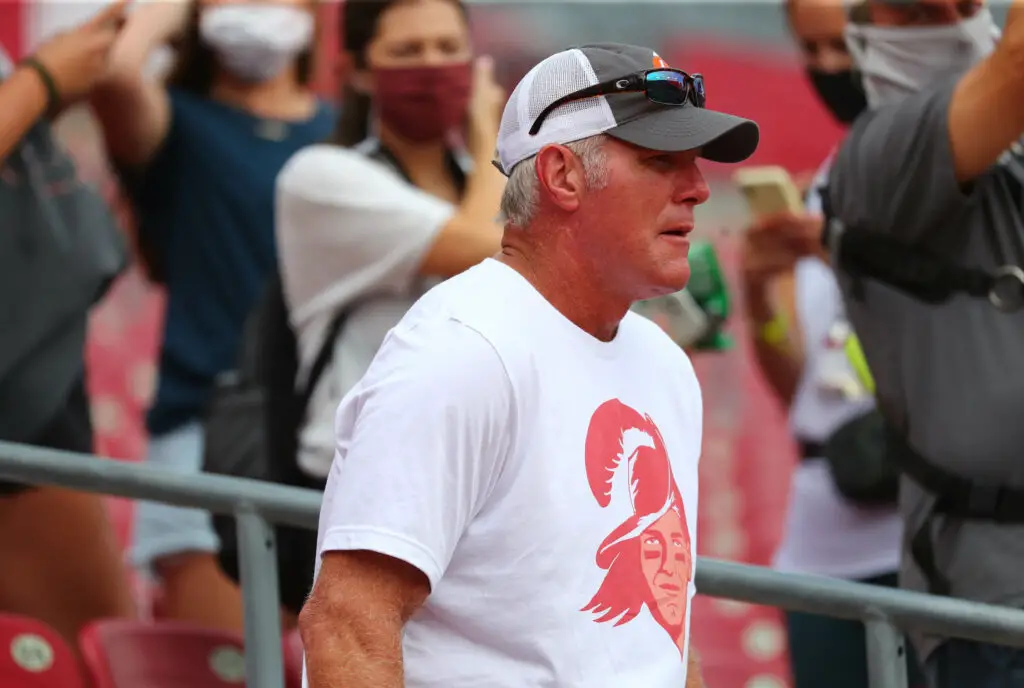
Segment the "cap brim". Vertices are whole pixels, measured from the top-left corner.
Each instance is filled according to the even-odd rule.
[[[755,152],[759,141],[759,129],[756,122],[728,114],[686,105],[680,106],[662,107],[608,130],[607,134],[621,140],[647,149],[671,152],[701,149],[701,157],[720,163],[736,163],[747,159]]]

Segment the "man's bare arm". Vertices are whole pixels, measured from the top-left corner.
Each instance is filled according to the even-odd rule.
[[[431,591],[426,576],[413,566],[388,556],[364,551],[338,551],[325,554],[312,592],[299,617],[299,627],[305,651],[309,688],[403,688],[404,676],[401,642],[403,628],[413,613],[422,606]]]
[[[688,651],[688,663],[686,684],[685,688],[706,688],[703,680],[699,657],[695,647],[690,643]]]
[[[1008,14],[1005,30],[993,54],[970,70],[961,80],[954,91],[949,107],[948,120],[949,134],[957,180],[962,183],[970,182],[990,167],[1004,151],[1024,133],[1024,0],[1014,0]]]

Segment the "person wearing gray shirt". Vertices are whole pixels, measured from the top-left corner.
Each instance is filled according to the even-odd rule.
[[[124,239],[103,197],[80,177],[73,159],[54,132],[53,119],[86,95],[105,72],[109,54],[123,22],[126,2],[111,3],[82,24],[47,39],[30,55],[16,64],[0,42],[0,440],[78,454],[93,452],[93,433],[86,389],[85,346],[89,312],[124,266],[128,255]],[[135,602],[101,496],[4,479],[0,483],[0,612],[33,618],[59,634],[70,647],[77,648],[80,631],[94,620],[136,616]]]
[[[870,0],[861,8],[867,21],[849,26],[846,37],[868,94],[869,110],[856,122],[834,162],[829,188],[832,215],[844,225],[874,232],[959,265],[985,269],[1024,265],[1024,156],[1018,141],[1024,131],[1024,5],[1012,6],[1002,37],[983,3],[936,0],[895,3]],[[839,254],[840,281],[849,314],[875,378],[879,405],[888,421],[901,431],[911,450],[945,472],[985,484],[1024,488],[1024,425],[1018,416],[1024,404],[1024,315],[999,310],[987,299],[958,294],[938,304],[925,303],[876,280],[860,280],[845,271]],[[900,505],[906,524],[901,581],[904,587],[990,603],[1024,607],[1024,526],[983,519],[961,519],[943,514],[934,495],[905,474],[901,480]],[[1024,686],[1024,650],[910,633],[927,664],[932,688],[968,686],[975,688]],[[914,537],[922,532],[929,543],[932,567],[923,564]]]

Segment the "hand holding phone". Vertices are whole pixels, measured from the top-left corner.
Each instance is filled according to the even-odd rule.
[[[790,174],[783,168],[778,166],[742,167],[733,176],[733,180],[745,198],[752,214],[756,219],[772,214],[784,212],[799,213],[805,209],[800,192]]]

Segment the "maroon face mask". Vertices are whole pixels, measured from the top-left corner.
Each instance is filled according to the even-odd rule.
[[[441,139],[451,130],[464,124],[472,88],[472,62],[451,65],[379,69],[373,70],[375,108],[382,123],[399,136],[411,142],[422,143]]]

